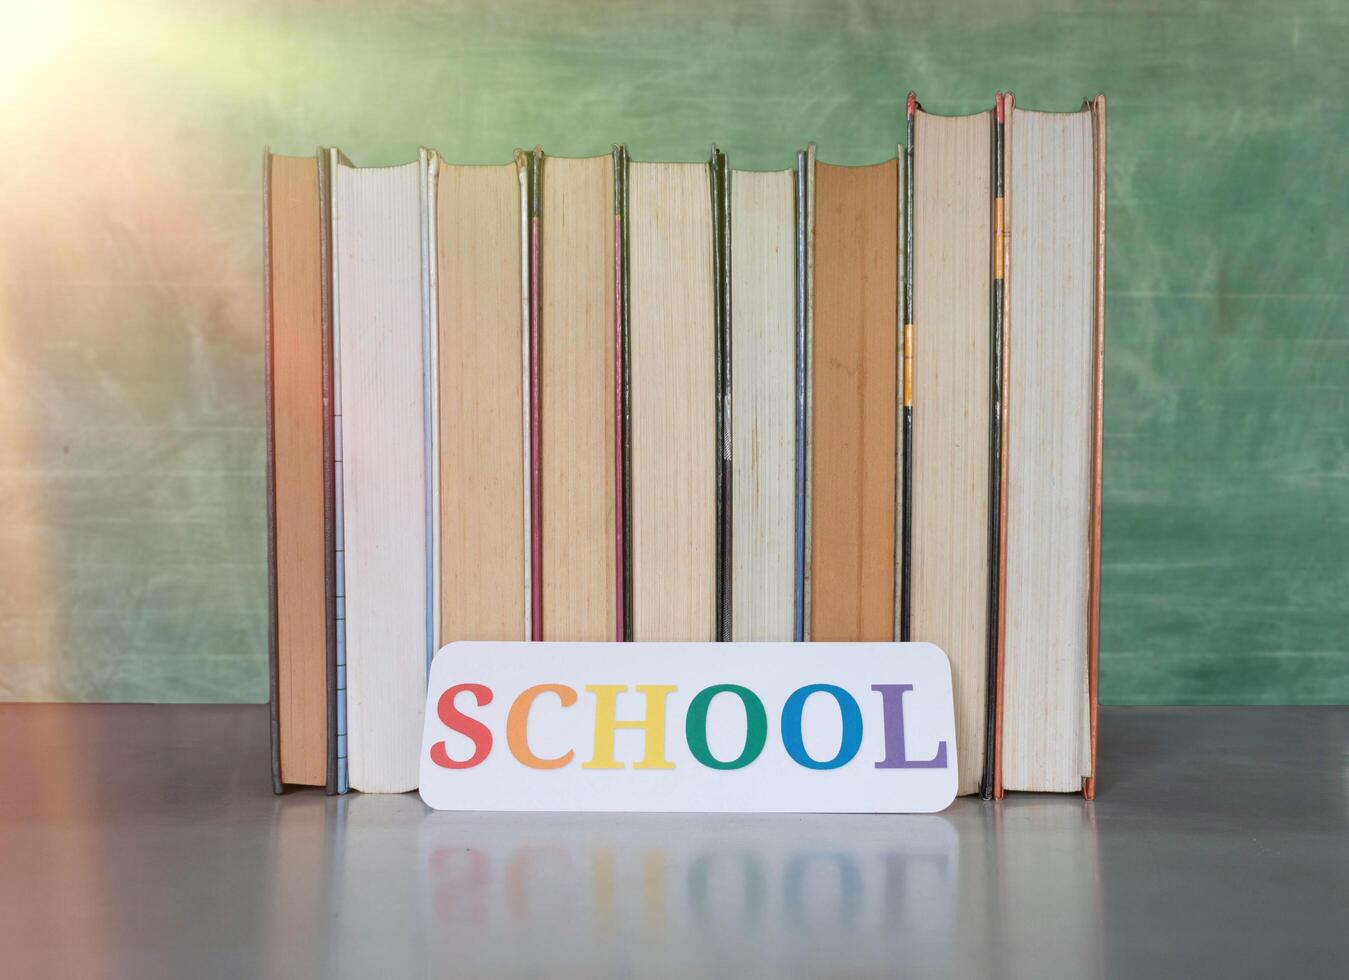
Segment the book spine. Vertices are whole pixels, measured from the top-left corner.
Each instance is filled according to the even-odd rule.
[[[902,381],[902,438],[901,481],[900,610],[897,634],[899,641],[908,642],[911,638],[913,505],[913,434],[914,274],[914,149],[916,94],[910,91],[906,104],[906,138],[904,159],[903,270]]]
[[[1011,356],[1009,285],[1011,260],[1011,203],[1008,185],[1012,132],[1013,94],[999,93],[1001,101],[1001,124],[996,134],[996,152],[1001,170],[1000,180],[1002,202],[1001,215],[995,214],[995,235],[1000,229],[1002,276],[995,284],[1000,293],[997,300],[1000,305],[997,327],[1002,347],[1001,379],[1003,407],[998,467],[1002,490],[998,508],[998,552],[996,661],[991,689],[993,699],[992,738],[993,799],[1004,798],[1002,761],[1003,751],[1005,648],[1006,626],[1006,573],[1008,518],[1008,489],[1011,392],[1010,382]]]
[[[323,147],[316,150],[318,179],[320,233],[319,238],[320,276],[321,355],[322,361],[324,535],[326,698],[328,732],[325,789],[328,794],[338,793],[338,734],[337,585],[335,470],[334,391],[333,284],[331,237],[331,175],[329,154]]]
[[[435,356],[438,321],[436,290],[436,267],[435,188],[439,160],[435,151],[424,147],[419,150],[421,236],[422,339],[424,460],[424,522],[428,534],[424,573],[425,607],[426,665],[428,674],[437,649],[438,587],[436,568],[438,564],[438,458],[436,434],[438,413],[437,361]]]
[[[531,411],[529,421],[531,484],[530,506],[531,510],[530,544],[531,586],[531,639],[539,641],[544,638],[543,620],[542,559],[543,538],[542,529],[542,505],[544,488],[542,484],[542,411],[541,368],[542,364],[541,255],[542,250],[541,223],[543,152],[537,145],[530,159],[529,205],[530,211],[530,358],[529,381]]]
[[[813,142],[808,144],[805,155],[804,206],[804,271],[805,275],[804,298],[804,399],[803,410],[805,428],[802,477],[805,508],[802,553],[802,642],[811,641],[812,589],[813,473],[813,338],[815,199],[815,181],[816,147]]]
[[[904,270],[905,254],[904,229],[905,192],[904,144],[896,144],[896,170],[895,281],[896,285],[895,306],[897,354],[895,365],[896,377],[894,414],[896,421],[894,437],[894,517],[892,541],[894,570],[892,586],[892,623],[891,640],[898,641],[901,631],[901,617],[903,562],[903,495],[905,482],[902,463],[905,443],[903,420],[905,359],[903,355],[904,345]]]
[[[266,419],[266,491],[268,618],[269,706],[269,727],[271,778],[273,793],[281,794],[283,788],[281,779],[278,698],[279,692],[278,607],[276,557],[275,445],[273,345],[271,234],[271,155],[269,149],[264,149],[263,166],[263,215],[265,411]]]
[[[521,413],[522,425],[520,443],[523,493],[522,510],[524,540],[526,544],[522,587],[524,591],[524,619],[522,636],[527,639],[533,637],[533,572],[532,553],[533,519],[532,440],[530,425],[532,415],[533,393],[531,387],[531,325],[532,321],[531,266],[531,249],[532,233],[530,199],[532,166],[531,155],[521,150],[515,150],[515,159],[519,186],[521,315]]]
[[[623,574],[625,583],[624,602],[624,640],[631,641],[633,637],[634,611],[634,587],[632,507],[632,412],[631,357],[631,269],[630,246],[631,234],[630,181],[630,159],[627,149],[622,148],[622,202],[623,224],[622,259],[622,328],[621,345],[622,367],[622,408],[623,508],[624,545]]]
[[[1095,187],[1094,285],[1093,434],[1090,491],[1090,536],[1087,649],[1091,775],[1084,780],[1083,792],[1086,799],[1095,799],[1097,775],[1098,697],[1099,662],[1101,522],[1103,475],[1103,394],[1105,326],[1106,174],[1106,100],[1104,94],[1098,94],[1090,104],[1093,115]]]
[[[731,468],[731,377],[730,320],[731,312],[729,185],[730,177],[726,155],[714,146],[709,166],[714,241],[713,252],[716,304],[714,337],[716,473],[715,479],[716,565],[715,581],[716,607],[715,637],[725,643],[731,639],[732,617],[732,496],[733,476]]]
[[[1005,394],[1003,374],[1004,362],[1003,336],[1005,244],[1004,159],[1005,110],[1003,93],[997,92],[993,124],[992,270],[990,339],[991,361],[990,365],[989,512],[988,536],[989,562],[986,657],[986,717],[983,773],[979,793],[986,800],[994,798],[999,693],[997,680],[1000,658],[1002,557],[1002,537],[1005,509],[1002,499],[1003,475],[1003,401]]]
[[[807,259],[806,207],[807,193],[807,152],[803,150],[797,152],[797,165],[795,175],[795,463],[794,467],[795,495],[794,556],[794,642],[803,642],[805,637],[805,531],[808,502],[806,477],[807,391],[807,342],[806,325],[807,279],[806,267]]]
[[[625,328],[626,312],[624,299],[625,269],[624,253],[626,210],[626,148],[614,144],[612,152],[613,218],[613,302],[614,326],[613,351],[615,539],[615,564],[616,606],[615,641],[626,641],[628,567],[627,552],[627,492],[626,488],[624,390],[625,364]]]
[[[341,368],[341,324],[336,312],[340,286],[337,257],[333,245],[337,236],[336,226],[340,216],[336,207],[336,180],[340,171],[338,150],[330,147],[328,154],[326,201],[325,208],[330,220],[323,238],[332,267],[330,308],[331,314],[332,384],[332,404],[334,532],[333,626],[335,634],[334,673],[334,694],[336,793],[343,794],[349,790],[347,736],[346,655],[344,503]]]

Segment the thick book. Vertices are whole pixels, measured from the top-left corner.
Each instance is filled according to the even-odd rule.
[[[1022,111],[1009,96],[1005,110],[1006,348],[1007,407],[1005,431],[1005,590],[999,672],[1000,738],[994,790],[1094,793],[1099,604],[1103,354],[1104,350],[1104,201],[1105,101],[1100,95],[1073,114]]]
[[[534,465],[530,436],[531,394],[530,294],[528,268],[532,231],[528,203],[532,158],[522,152],[513,163],[498,165],[450,165],[431,153],[428,168],[427,208],[431,224],[430,300],[432,528],[432,650],[456,640],[520,640],[531,636],[531,488]]]
[[[426,413],[423,288],[423,161],[385,168],[355,168],[334,151],[331,169],[334,309],[333,333],[336,363],[335,408],[339,423],[341,565],[346,681],[347,753],[351,788],[370,792],[400,792],[416,789],[428,652]]]
[[[541,440],[540,480],[532,490],[541,504],[541,631],[543,640],[598,641],[622,639],[621,589],[621,397],[621,339],[617,334],[622,303],[620,211],[615,207],[620,158],[612,154],[584,159],[541,157],[541,277],[532,285],[540,299],[541,321],[539,332]]]
[[[797,273],[796,172],[790,170],[774,172],[733,171],[729,182],[731,423],[732,503],[730,550],[730,639],[737,641],[787,641],[794,638],[796,587],[796,466]]]
[[[913,156],[912,387],[911,481],[903,492],[910,505],[909,626],[911,639],[935,643],[945,651],[951,664],[955,694],[960,794],[974,793],[988,782],[992,759],[987,747],[992,687],[987,680],[995,646],[989,630],[990,587],[996,567],[989,562],[994,471],[991,459],[993,400],[992,248],[993,240],[993,112],[957,117],[936,116],[914,106],[911,151]]]
[[[627,180],[631,466],[632,638],[638,641],[713,641],[717,635],[717,369],[715,351],[718,299],[715,278],[711,168],[705,164],[629,163]]]
[[[894,637],[896,486],[897,324],[899,285],[900,172],[895,159],[859,168],[813,163],[812,242],[808,448],[810,515],[808,534],[809,640],[889,641]]]
[[[329,256],[324,240],[326,224],[318,158],[264,154],[264,260],[267,439],[269,611],[273,785],[278,793],[284,785],[312,785],[337,790],[335,662],[332,459],[332,421],[328,411],[332,378],[332,353],[328,317]]]

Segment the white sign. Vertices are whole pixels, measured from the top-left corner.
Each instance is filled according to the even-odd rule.
[[[793,812],[937,812],[948,806],[956,795],[957,767],[951,672],[943,651],[927,643],[545,643],[464,641],[440,649],[430,671],[420,763],[420,794],[429,807],[448,810]]]

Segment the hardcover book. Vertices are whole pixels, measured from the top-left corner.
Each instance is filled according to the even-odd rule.
[[[336,791],[335,662],[332,461],[332,432],[329,412],[332,360],[327,301],[329,272],[319,158],[266,155],[264,159],[264,208],[269,592],[273,781],[277,793],[286,784],[321,786]]]
[[[1005,604],[999,675],[1001,735],[996,790],[1094,793],[1098,646],[1104,314],[1104,201],[1105,99],[1100,95],[1073,114],[1021,110],[1008,95],[1005,128],[1007,263],[1006,319],[1008,398],[1005,444]]]
[[[796,448],[796,172],[731,172],[729,209],[731,324],[730,328],[732,501],[731,534],[731,639],[738,641],[778,641],[794,639],[795,602]]]
[[[714,274],[711,173],[708,165],[631,162],[628,173],[631,402],[632,635],[634,640],[713,641],[717,628],[716,363],[717,292]]]
[[[853,167],[813,164],[813,281],[810,370],[810,601],[809,640],[893,640],[896,506],[896,405],[899,203],[899,169],[894,159],[873,166]]]
[[[914,106],[913,162],[912,483],[905,493],[911,505],[910,637],[939,645],[950,658],[954,682],[961,795],[979,791],[986,778],[990,664],[995,652],[989,629],[991,492],[991,418],[994,412],[992,374],[993,112],[957,117],[935,116]]]
[[[531,406],[528,277],[528,154],[504,165],[452,165],[431,154],[428,202],[433,246],[431,336],[434,413],[432,422],[434,635],[431,650],[458,639],[525,639],[531,636],[530,489],[534,477],[529,430]]]
[[[347,746],[351,788],[372,792],[401,792],[415,789],[428,651],[427,549],[428,545],[422,267],[423,225],[422,162],[384,168],[356,168],[334,152],[332,183],[336,403],[339,414],[341,542],[345,623]]]
[[[533,492],[541,500],[542,570],[542,638],[546,640],[622,640],[620,609],[622,562],[619,494],[621,466],[621,404],[614,395],[621,390],[621,344],[615,341],[622,301],[621,259],[622,239],[615,208],[616,168],[622,163],[609,155],[583,159],[542,157],[541,280],[533,285],[540,296],[542,316],[540,328],[541,477]]]

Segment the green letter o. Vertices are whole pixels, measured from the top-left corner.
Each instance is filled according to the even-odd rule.
[[[704,766],[721,770],[734,770],[749,765],[760,755],[766,742],[767,724],[765,708],[757,695],[741,685],[722,684],[706,688],[698,693],[690,703],[686,717],[686,737],[691,753]],[[709,705],[716,695],[728,692],[739,697],[744,707],[746,718],[746,736],[744,748],[736,759],[729,761],[718,760],[711,753],[708,745],[706,727]]]

